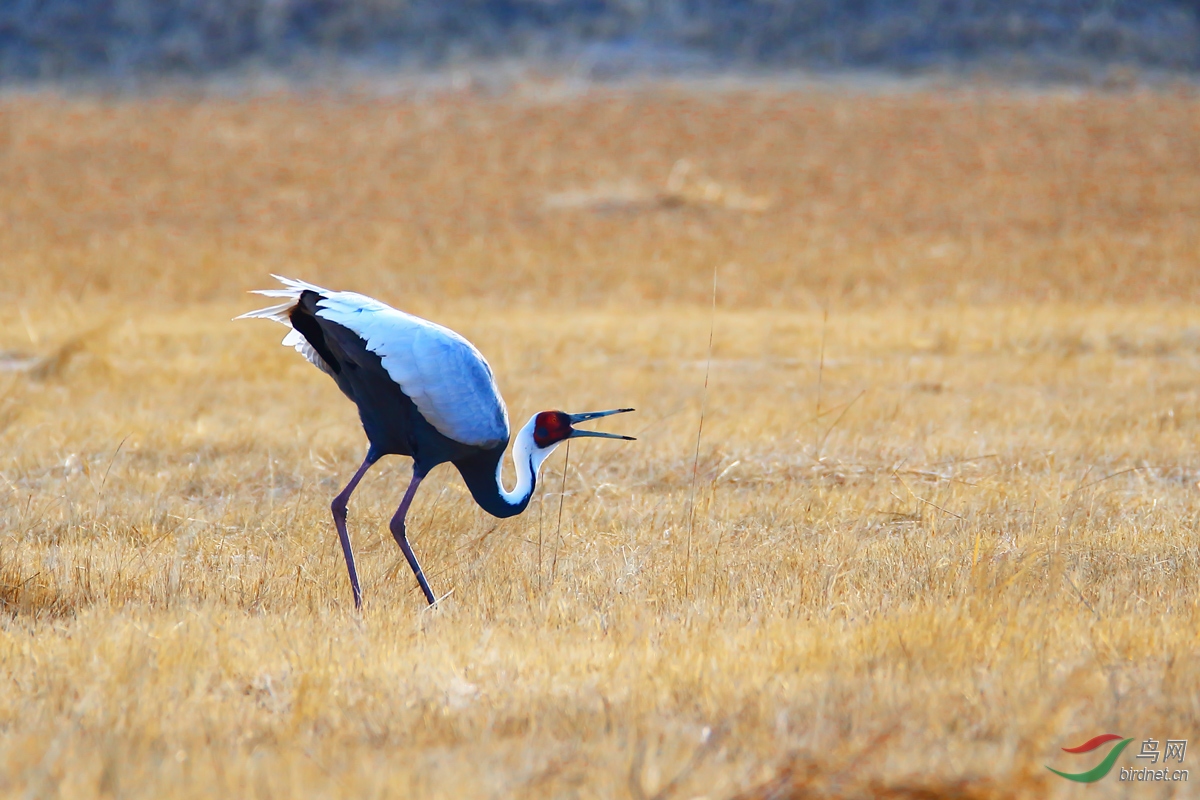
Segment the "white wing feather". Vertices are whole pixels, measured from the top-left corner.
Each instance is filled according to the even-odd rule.
[[[325,299],[318,303],[318,316],[344,326],[362,338],[370,351],[378,355],[388,374],[412,400],[425,419],[445,436],[465,444],[488,447],[506,441],[509,435],[508,416],[490,367],[480,352],[467,340],[452,330],[393,308],[366,296],[347,292],[325,293]]]
[[[233,319],[261,318],[273,320],[291,328],[289,313],[297,302],[302,291],[311,289],[319,293],[327,291],[298,281],[273,276],[285,283],[295,287],[287,289],[259,290],[252,293],[266,296],[288,298],[288,302],[241,314]],[[285,346],[292,347],[314,365],[327,374],[333,376],[333,371],[298,331],[291,329],[281,342]]]
[[[282,341],[283,346],[291,346],[311,363],[325,373],[333,377],[335,373],[299,331],[291,329]]]
[[[318,286],[275,275],[288,288],[256,291],[263,296],[287,298],[289,302],[241,315],[236,318],[267,318],[290,326],[289,313],[306,289],[324,297],[318,304],[318,316],[345,327],[364,340],[368,350],[378,355],[385,370],[433,427],[448,438],[470,445],[490,447],[509,439],[509,419],[492,372],[485,358],[470,342],[452,330],[398,310],[367,296],[349,292],[333,292]],[[282,344],[293,347],[321,370],[332,376],[332,371],[298,331],[290,330]]]

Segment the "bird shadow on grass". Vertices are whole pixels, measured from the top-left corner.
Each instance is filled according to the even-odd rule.
[[[61,377],[72,360],[89,349],[93,343],[103,338],[110,326],[106,322],[68,337],[48,353],[41,355],[36,355],[11,351],[0,352],[0,372],[24,374],[35,380],[44,381]]]
[[[50,578],[39,571],[26,576],[14,565],[0,562],[0,611],[14,617],[23,617],[27,619],[59,619],[73,615],[79,609],[76,600],[62,593]]]
[[[947,777],[910,775],[894,778],[884,778],[865,774],[861,767],[869,756],[902,732],[899,726],[892,726],[862,745],[845,748],[819,759],[808,753],[794,752],[785,757],[768,778],[733,796],[732,800],[998,800],[1045,797],[1048,792],[1047,779],[1033,771],[1020,771],[1002,781],[988,776]],[[634,800],[667,800],[678,795],[695,776],[696,770],[719,750],[728,737],[729,727],[721,726],[709,732],[677,774],[651,794],[643,784],[645,742],[640,740],[635,750],[629,773],[629,791]]]
[[[883,800],[1010,800],[1045,797],[1049,792],[1045,777],[1028,770],[1019,771],[1002,781],[988,776],[967,776],[957,777],[912,775],[890,778],[862,774],[861,765],[868,762],[869,755],[901,732],[898,725],[873,737],[865,745],[844,752],[832,759],[819,760],[807,753],[793,753],[783,760],[770,778],[734,796],[733,800]]]

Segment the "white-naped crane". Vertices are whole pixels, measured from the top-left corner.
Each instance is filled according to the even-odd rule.
[[[571,438],[589,437],[628,440],[634,437],[573,428],[580,422],[634,410],[630,408],[574,414],[547,410],[534,415],[517,433],[511,452],[518,482],[513,490],[505,490],[501,476],[501,460],[510,438],[508,414],[489,364],[471,343],[453,331],[358,293],[332,291],[301,281],[274,275],[286,288],[256,291],[261,295],[284,299],[283,303],[241,315],[235,319],[264,318],[283,323],[291,329],[282,341],[334,379],[342,392],[356,404],[369,442],[366,458],[343,490],[332,500],[331,509],[347,565],[356,607],[361,607],[362,595],[346,524],[348,500],[369,468],[385,455],[404,455],[413,458],[412,478],[389,527],[430,605],[437,602],[406,536],[405,517],[421,480],[438,464],[454,463],[476,502],[488,513],[503,518],[521,513],[530,501],[541,465],[560,443]]]

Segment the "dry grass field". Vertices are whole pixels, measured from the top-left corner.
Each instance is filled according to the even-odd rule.
[[[1200,97],[1190,93],[891,92],[660,87],[569,94],[542,83],[503,97],[346,95],[128,98],[7,95],[0,108],[0,656],[0,795],[7,797],[418,797],[815,798],[1190,797],[1188,785],[1070,784],[1044,769],[1085,770],[1097,760],[1060,751],[1104,731],[1141,739],[1200,738],[1200,451]],[[638,443],[580,442],[549,460],[538,496],[524,516],[498,522],[475,508],[453,468],[441,467],[424,485],[409,520],[412,539],[443,605],[428,610],[385,525],[407,481],[407,461],[387,460],[363,482],[350,509],[368,607],[356,614],[327,507],[366,447],[353,407],[266,322],[230,322],[273,271],[371,294],[459,329],[489,356],[515,422],[540,409],[639,408],[606,428],[639,436]]]

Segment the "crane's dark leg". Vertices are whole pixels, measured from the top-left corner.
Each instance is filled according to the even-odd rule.
[[[348,502],[352,494],[361,480],[368,470],[378,459],[369,452],[367,457],[344,489],[334,499],[331,504],[331,509],[343,551],[350,578],[356,608],[361,608],[362,594],[356,570],[353,553],[346,525]]]
[[[399,507],[392,519],[390,525],[390,530],[403,552],[429,604],[433,605],[436,601],[422,570],[406,537],[405,517],[418,487],[425,475],[414,467],[413,476]]]

